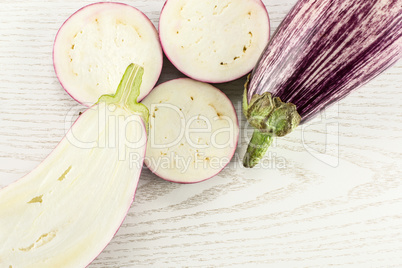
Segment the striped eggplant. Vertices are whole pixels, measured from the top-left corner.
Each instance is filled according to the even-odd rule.
[[[351,91],[368,82],[400,59],[402,54],[402,0],[299,0],[281,24],[263,53],[245,85],[245,91],[243,101],[243,111],[249,122],[255,129],[244,159],[244,167],[254,167],[264,155],[275,136],[283,136],[291,132],[294,128],[310,119],[328,105],[348,95]]]

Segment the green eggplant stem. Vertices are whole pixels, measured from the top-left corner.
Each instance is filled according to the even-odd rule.
[[[248,146],[247,151],[244,157],[243,162],[244,167],[251,168],[252,168],[259,163],[260,159],[265,155],[273,140],[273,136],[270,134],[264,133],[256,129],[255,129],[251,140]]]
[[[244,166],[251,168],[258,164],[260,160],[265,154],[272,142],[274,137],[282,137],[290,133],[299,125],[301,118],[297,111],[297,108],[294,104],[282,102],[280,98],[271,96],[271,93],[267,92],[260,95],[258,94],[253,95],[249,103],[248,101],[247,94],[247,89],[249,81],[249,76],[244,86],[243,105],[243,112],[249,123],[249,124],[255,128],[254,132],[243,161]]]
[[[119,106],[122,108],[130,110],[131,112],[140,114],[143,119],[146,127],[148,125],[149,115],[149,111],[145,105],[137,102],[137,99],[140,94],[140,87],[142,83],[142,78],[144,73],[144,69],[140,66],[132,63],[127,67],[125,72],[120,82],[115,94],[107,94],[100,97],[97,103],[104,102],[108,104],[114,104]]]

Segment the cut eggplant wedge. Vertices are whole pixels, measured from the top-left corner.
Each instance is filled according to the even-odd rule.
[[[158,176],[169,181],[184,183],[193,183],[202,181],[212,177],[221,171],[230,161],[234,154],[237,144],[239,129],[235,110],[230,100],[218,89],[208,84],[186,78],[172,80],[156,87],[143,101],[150,111],[149,136],[145,163],[150,170]]]
[[[130,65],[115,96],[106,96],[101,98],[98,105],[91,107],[81,115],[63,139],[49,156],[35,169],[24,177],[0,191],[0,267],[38,267],[45,268],[84,267],[94,260],[114,236],[125,217],[132,203],[141,171],[147,140],[147,136],[142,117],[134,113],[147,111],[145,107],[132,101],[138,94],[141,81],[142,69],[137,66]]]
[[[176,67],[182,72],[193,79],[205,82],[220,83],[237,79],[251,71],[268,42],[270,31],[268,13],[263,3],[259,0],[233,0],[211,1],[187,0],[168,0],[162,10],[159,25],[160,40],[165,54]]]
[[[54,67],[57,77],[67,93],[79,102],[85,105],[90,106],[96,102],[101,95],[114,93],[126,68],[130,63],[134,62],[144,67],[144,75],[138,100],[143,99],[152,89],[160,76],[163,60],[163,56],[156,29],[152,23],[143,13],[131,6],[119,3],[107,3],[103,2],[89,5],[79,10],[66,20],[57,34],[54,45],[53,54]]]

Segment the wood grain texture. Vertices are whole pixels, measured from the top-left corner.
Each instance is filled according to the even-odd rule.
[[[252,132],[240,112],[240,103],[244,78],[217,86],[225,92],[235,105],[240,119],[241,133],[237,155],[226,169],[213,179],[194,185],[175,184],[161,180],[144,168],[134,202],[124,223],[109,245],[89,267],[242,267],[246,266],[273,267],[402,267],[402,65],[401,61],[390,69],[340,102],[329,108],[313,121],[284,138],[277,140],[260,167],[250,170],[243,168],[240,161]],[[52,46],[57,30],[67,17],[91,1],[21,1],[0,0],[0,189],[27,173],[40,163],[59,142],[77,114],[84,109],[65,93],[54,74],[52,63]],[[265,0],[274,31],[296,0]],[[159,13],[163,5],[163,0],[134,0],[125,2],[139,8],[157,25]],[[161,82],[183,76],[165,59]]]

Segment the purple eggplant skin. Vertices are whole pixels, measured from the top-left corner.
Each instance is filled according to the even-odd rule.
[[[308,121],[328,105],[345,97],[353,90],[368,82],[400,59],[402,55],[402,0],[299,0],[283,21],[262,54],[248,81],[245,86],[245,96],[243,102],[243,111],[249,121],[256,129],[243,164],[248,167],[254,166],[265,153],[267,148],[266,141],[276,134],[266,130],[276,127],[265,124],[270,116],[261,105],[254,105],[261,97],[278,98],[284,103],[294,104],[298,113],[288,117],[284,116],[278,122],[293,120],[296,124],[298,115],[301,123]],[[290,124],[288,132],[292,131],[297,125]],[[254,120],[250,117],[261,114],[260,119]]]

